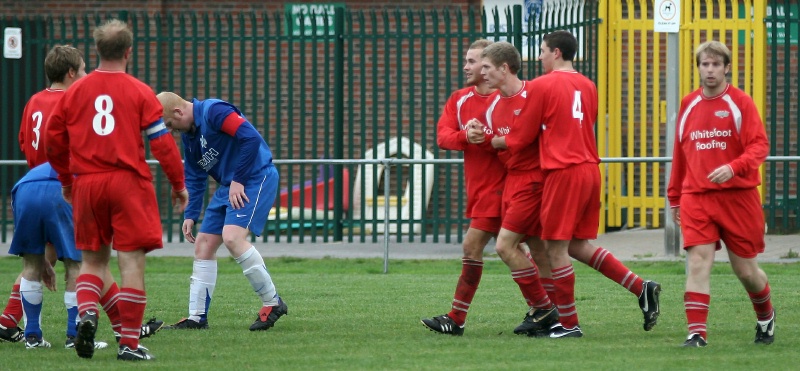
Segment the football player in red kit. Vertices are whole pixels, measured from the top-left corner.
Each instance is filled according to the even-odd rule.
[[[775,312],[771,302],[771,291],[766,274],[757,264],[757,255],[765,250],[765,226],[760,196],[757,189],[761,182],[758,168],[765,161],[769,148],[766,132],[758,111],[751,97],[741,90],[727,83],[726,76],[731,67],[731,51],[723,44],[715,40],[701,44],[696,50],[695,57],[701,81],[701,87],[684,97],[681,103],[676,130],[671,177],[668,188],[668,197],[673,218],[681,227],[688,264],[684,300],[689,335],[683,345],[689,347],[702,347],[707,345],[707,321],[710,299],[710,276],[716,250],[721,248],[720,239],[725,243],[732,268],[750,297],[757,319],[755,343],[770,344],[774,341]]]
[[[497,89],[486,115],[487,125],[492,129],[491,144],[500,150],[498,156],[504,164],[507,173],[502,202],[502,227],[499,232],[495,249],[503,261],[510,268],[512,277],[519,287],[530,309],[521,325],[513,331],[518,334],[538,335],[546,333],[558,319],[557,311],[541,282],[539,269],[520,247],[519,243],[526,240],[532,254],[542,250],[540,241],[541,227],[538,219],[541,196],[542,174],[539,164],[539,149],[532,144],[538,136],[538,127],[526,124],[512,125],[531,94],[531,84],[518,78],[517,74],[521,66],[521,56],[515,47],[507,42],[498,42],[486,48],[482,53],[483,65],[481,73],[491,86]],[[506,139],[513,133],[518,142],[510,149]],[[549,267],[544,266],[541,274],[549,275]]]
[[[152,153],[159,161],[172,186],[172,197],[182,210],[188,201],[181,158],[174,140],[163,122],[161,106],[151,88],[125,72],[132,53],[133,34],[126,24],[118,20],[110,20],[94,30],[95,44],[100,61],[97,69],[73,85],[55,106],[46,128],[47,158],[59,175],[64,198],[73,203],[76,245],[83,253],[83,262],[77,282],[78,309],[81,316],[75,346],[78,356],[92,358],[94,351],[94,338],[97,327],[97,304],[102,293],[115,283],[108,270],[112,243],[118,255],[121,283],[118,305],[121,318],[121,336],[117,359],[122,360],[147,360],[153,358],[139,344],[140,326],[146,304],[144,285],[145,253],[163,246],[160,219],[150,168],[146,162],[142,132],[147,135]]]
[[[644,318],[644,330],[650,330],[655,324],[660,312],[659,305],[660,284],[643,280],[632,272],[605,249],[591,245],[587,240],[596,239],[599,223],[600,187],[599,161],[594,136],[594,126],[597,115],[597,93],[593,82],[573,69],[572,61],[577,51],[577,39],[567,31],[557,31],[543,37],[539,58],[546,74],[532,81],[531,98],[517,119],[540,130],[539,145],[544,181],[541,210],[542,236],[552,276],[545,283],[558,307],[560,321],[550,329],[550,338],[582,337],[575,306],[574,289],[575,277],[570,258],[574,258],[590,266],[637,295]],[[564,190],[570,190],[569,197],[563,197]]]
[[[482,50],[492,43],[487,40],[476,40],[468,49],[465,58],[464,70],[468,87],[453,92],[446,104],[437,126],[437,143],[442,149],[463,151],[467,197],[466,217],[471,218],[470,226],[463,242],[462,272],[459,278],[452,303],[452,308],[449,313],[421,320],[424,325],[433,331],[454,335],[463,335],[467,314],[481,278],[483,267],[483,250],[491,238],[497,235],[500,228],[500,202],[506,172],[496,156],[496,152],[484,139],[483,129],[470,128],[467,122],[478,117],[483,121],[493,89],[488,88],[480,73]]]

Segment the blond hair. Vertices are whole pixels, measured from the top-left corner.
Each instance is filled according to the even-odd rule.
[[[160,93],[156,96],[163,108],[163,117],[170,117],[172,111],[176,108],[181,108],[188,101],[186,101],[178,95],[172,92],[165,91]]]
[[[700,65],[701,55],[704,54],[708,56],[719,57],[723,59],[723,65],[728,66],[731,62],[732,58],[731,53],[727,46],[718,41],[708,41],[698,46],[695,52],[696,63],[699,68]]]

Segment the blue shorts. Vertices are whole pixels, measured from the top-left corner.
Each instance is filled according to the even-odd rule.
[[[279,175],[275,166],[271,165],[259,176],[250,178],[245,185],[245,193],[250,201],[241,209],[233,209],[229,201],[229,186],[220,186],[215,192],[206,209],[200,229],[202,233],[221,235],[224,225],[235,225],[248,229],[259,237],[263,230],[274,202],[279,182]]]
[[[68,259],[75,261],[82,261],[81,254],[76,248],[74,235],[73,212],[72,206],[65,202],[61,194],[61,185],[57,180],[21,183],[12,202],[15,226],[14,233],[8,253],[15,255],[31,254],[44,255],[45,251],[45,245],[48,241],[53,244],[59,260]]]

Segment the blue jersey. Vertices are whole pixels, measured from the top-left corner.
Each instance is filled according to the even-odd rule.
[[[11,191],[13,200],[20,185],[24,183],[46,181],[51,181],[58,182],[58,175],[49,163],[47,162],[33,168],[15,184]]]
[[[216,99],[199,100],[192,99],[195,128],[193,132],[181,134],[184,148],[186,186],[190,196],[189,202],[184,214],[185,219],[198,220],[203,204],[203,199],[209,175],[222,186],[229,187],[232,181],[236,181],[247,186],[247,182],[255,178],[262,179],[272,164],[272,152],[259,132],[246,119],[240,110],[230,103]],[[230,119],[231,114],[236,114],[233,120]]]

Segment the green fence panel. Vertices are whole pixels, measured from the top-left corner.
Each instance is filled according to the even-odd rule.
[[[799,88],[797,77],[800,73],[800,66],[796,61],[800,55],[798,44],[800,36],[800,7],[796,1],[780,0],[768,1],[767,34],[769,55],[767,73],[770,82],[767,87],[768,109],[764,114],[770,140],[770,156],[800,156],[798,146],[798,132],[800,132],[800,115],[797,108],[796,100]],[[781,161],[766,163],[764,181],[766,221],[770,231],[781,233],[794,233],[800,230],[798,220],[800,213],[800,202],[798,202],[798,161]]]

